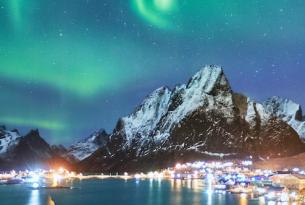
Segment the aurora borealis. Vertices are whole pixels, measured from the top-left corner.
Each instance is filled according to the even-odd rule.
[[[173,86],[184,82],[201,67],[206,64],[217,64],[223,66],[234,90],[241,92],[259,100],[275,95],[287,97],[305,106],[305,2],[301,0],[252,1],[232,0],[110,0],[0,0],[0,123],[25,132],[32,128],[39,128],[43,136],[51,143],[71,143],[101,128],[106,128],[109,132],[113,129],[118,118],[129,113],[153,90],[163,85]]]

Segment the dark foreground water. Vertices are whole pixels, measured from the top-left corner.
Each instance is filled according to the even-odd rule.
[[[261,201],[253,200],[246,196],[235,195],[223,193],[217,193],[207,190],[202,181],[160,180],[131,180],[113,179],[95,180],[90,180],[76,181],[72,184],[80,189],[66,190],[32,190],[26,185],[0,185],[0,205],[53,205],[54,203],[57,205],[140,205],[200,205],[204,204],[211,205],[231,205],[236,204],[245,205],[249,204],[253,205],[260,204],[265,204]],[[53,202],[47,199],[51,198]]]

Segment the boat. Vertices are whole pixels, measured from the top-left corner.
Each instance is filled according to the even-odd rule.
[[[75,187],[65,186],[39,186],[37,187],[30,187],[31,189],[36,190],[43,190],[41,189],[49,190],[64,189],[76,189]]]
[[[253,190],[251,188],[247,187],[234,187],[228,190],[231,194],[247,194],[252,193]]]
[[[228,186],[224,184],[217,184],[215,185],[214,186],[214,190],[217,191],[224,191],[229,189],[229,186]]]

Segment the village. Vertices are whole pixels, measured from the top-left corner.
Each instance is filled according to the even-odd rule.
[[[146,173],[140,173],[130,174],[126,172],[122,174],[86,174],[71,172],[63,168],[47,170],[23,171],[18,172],[14,171],[0,174],[0,185],[7,186],[18,184],[23,184],[29,188],[34,190],[41,189],[76,189],[81,187],[73,187],[73,181],[78,180],[98,179],[102,180],[111,178],[125,180],[134,180],[137,182],[141,180],[171,180],[174,186],[181,186],[185,184],[193,189],[199,181],[203,184],[202,190],[212,193],[237,195],[242,198],[247,198],[251,200],[259,200],[262,204],[272,202],[285,202],[294,203],[305,202],[305,171],[296,167],[292,169],[278,170],[264,170],[254,168],[252,160],[236,161],[199,161],[187,163],[178,163],[173,167],[157,171],[153,171]]]

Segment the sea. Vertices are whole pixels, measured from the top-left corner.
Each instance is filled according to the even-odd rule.
[[[206,205],[232,205],[236,204],[243,205],[248,205],[269,204],[262,199],[256,199],[244,194],[232,194],[224,192],[220,192],[214,191],[205,185],[204,180],[178,180],[156,179],[147,179],[143,180],[139,179],[87,179],[85,180],[74,180],[69,182],[69,186],[74,187],[71,189],[33,189],[30,184],[4,185],[0,185],[0,205],[88,205]]]

